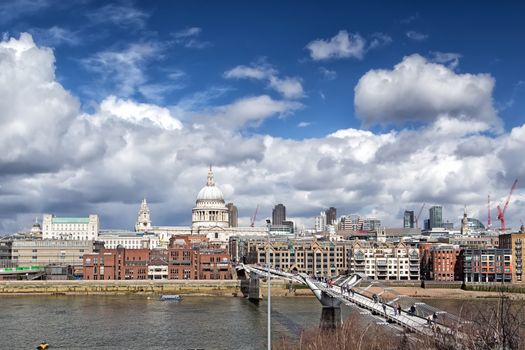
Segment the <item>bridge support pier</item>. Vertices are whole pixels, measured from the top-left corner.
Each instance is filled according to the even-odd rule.
[[[324,330],[329,329],[335,329],[341,326],[342,320],[341,309],[340,307],[324,306],[323,305],[320,323],[320,328]]]
[[[249,283],[248,290],[248,299],[253,302],[257,304],[260,302],[258,301],[262,299],[262,292],[260,286],[260,280],[259,276],[255,273],[250,273]]]

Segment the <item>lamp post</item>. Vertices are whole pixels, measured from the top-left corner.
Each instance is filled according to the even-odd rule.
[[[267,323],[267,338],[268,350],[271,350],[271,285],[270,262],[270,232],[271,222],[269,218],[266,219],[267,229],[267,249],[266,253],[267,275],[267,284],[268,288],[267,305],[268,309],[267,314],[268,314]]]

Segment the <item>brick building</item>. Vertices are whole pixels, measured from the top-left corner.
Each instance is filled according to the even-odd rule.
[[[227,250],[213,243],[209,242],[208,238],[204,235],[181,236],[173,236],[170,240],[168,251],[168,279],[232,279],[230,268],[231,266],[230,258]]]
[[[523,246],[525,242],[525,235],[523,228],[520,233],[515,233],[503,234],[499,236],[499,240],[500,248],[505,249],[510,249],[512,256],[512,283],[524,283],[525,279],[523,275],[523,264],[525,260],[525,250]]]
[[[463,268],[461,250],[458,246],[447,244],[437,244],[430,247],[429,251],[430,253],[430,276],[432,280],[439,281],[461,281],[463,278]]]
[[[83,259],[84,279],[87,280],[130,280],[128,279],[143,280],[148,279],[148,265],[150,249],[127,249],[118,247],[117,249],[101,249],[99,253],[85,254]]]

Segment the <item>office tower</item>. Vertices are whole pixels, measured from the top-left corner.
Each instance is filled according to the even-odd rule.
[[[414,228],[415,222],[414,211],[411,211],[405,210],[404,214],[403,227],[404,228]]]
[[[429,209],[429,227],[430,229],[435,228],[439,228],[443,227],[442,208],[441,206],[434,206]]]
[[[225,204],[228,209],[229,217],[229,227],[238,227],[238,210],[236,206],[232,203]]]
[[[272,212],[272,225],[283,225],[283,221],[287,220],[286,219],[286,207],[282,204],[277,204],[274,208]]]
[[[330,207],[329,209],[325,211],[326,219],[326,224],[329,225],[335,225],[337,222],[337,211],[335,207]]]

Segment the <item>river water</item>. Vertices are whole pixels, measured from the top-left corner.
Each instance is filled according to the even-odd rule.
[[[138,296],[1,296],[0,301],[0,349],[34,349],[42,340],[52,345],[52,349],[167,349],[264,349],[266,345],[267,304],[262,301],[258,307],[244,298],[226,297],[186,297],[182,302],[170,301],[160,301],[156,297]],[[315,298],[295,298],[273,297],[272,302],[272,324],[274,340],[286,336],[298,335],[303,328],[318,327],[322,307]]]
[[[129,296],[0,296],[0,349],[33,349],[42,341],[46,341],[55,349],[239,349],[266,349],[267,304],[263,300],[258,307],[244,298],[226,297],[186,297],[182,302],[170,301],[161,301],[154,297],[134,295]],[[315,298],[303,297],[273,297],[272,302],[272,335],[274,340],[287,336],[298,336],[302,330],[318,326],[321,313],[320,303]],[[433,301],[434,306],[441,304],[451,311],[462,301]],[[344,320],[353,310],[345,307],[342,311]]]

